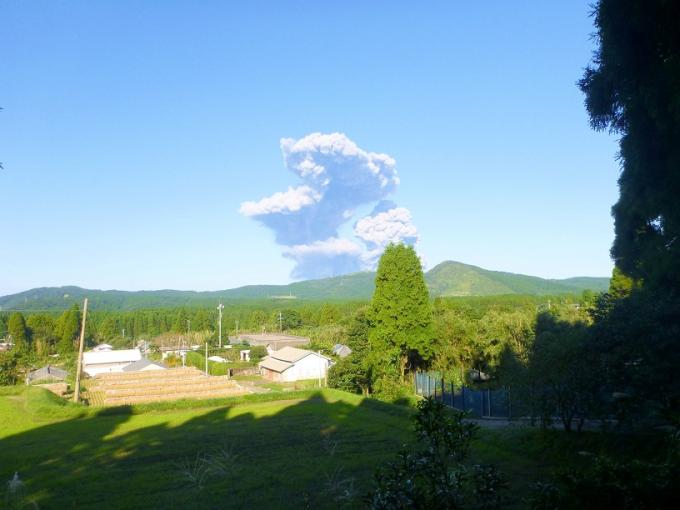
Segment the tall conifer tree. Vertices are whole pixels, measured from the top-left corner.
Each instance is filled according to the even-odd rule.
[[[369,333],[369,343],[376,370],[388,376],[404,376],[406,372],[415,368],[432,357],[434,350],[434,334],[432,322],[432,309],[420,261],[414,249],[402,244],[391,244],[386,249],[380,260],[376,277],[376,286],[371,305],[370,314],[371,327]]]
[[[18,351],[25,351],[30,348],[30,344],[28,331],[25,320],[22,314],[17,312],[10,315],[8,326],[8,332],[11,337],[14,344],[14,349]]]

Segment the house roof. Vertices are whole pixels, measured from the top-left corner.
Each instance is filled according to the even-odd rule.
[[[114,349],[113,348],[110,344],[105,343],[101,343],[93,348],[92,347],[92,352],[110,351]]]
[[[90,351],[83,353],[83,363],[86,365],[90,365],[114,363],[133,362],[142,359],[141,352],[137,349],[128,349],[126,350],[118,350],[94,352]]]
[[[271,358],[272,357],[268,356],[263,359],[259,364],[260,367],[273,371],[281,373],[293,366],[293,363],[283,361]]]
[[[165,365],[152,361],[146,358],[139,359],[141,360],[133,362],[126,366],[122,368],[122,371],[127,372],[132,372],[141,370],[147,366],[154,365],[162,369],[166,369]]]
[[[329,360],[329,358],[313,351],[295,348],[295,347],[286,346],[278,350],[271,352],[270,357],[283,361],[291,363],[294,363],[307,356],[312,355],[318,356]]]
[[[29,380],[51,379],[62,379],[66,378],[68,374],[65,370],[48,365],[29,372],[28,376]]]

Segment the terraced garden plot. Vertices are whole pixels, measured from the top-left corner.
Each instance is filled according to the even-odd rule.
[[[136,404],[184,399],[201,399],[220,398],[247,394],[253,391],[224,376],[207,376],[202,372],[194,368],[179,368],[175,369],[139,372],[102,374],[84,383],[87,390],[85,397],[91,405],[103,405],[107,406]]]

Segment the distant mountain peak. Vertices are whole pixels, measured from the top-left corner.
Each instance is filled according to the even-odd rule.
[[[375,272],[360,272],[314,280],[293,282],[287,285],[251,285],[220,291],[203,292],[170,290],[143,291],[95,290],[71,286],[37,288],[0,298],[0,310],[62,310],[88,296],[91,308],[129,310],[133,309],[190,306],[211,306],[215,300],[244,299],[267,299],[273,296],[294,296],[298,299],[321,300],[370,300],[374,289]],[[575,277],[563,279],[547,279],[519,274],[490,270],[457,261],[448,260],[439,263],[424,274],[432,297],[447,296],[484,296],[513,294],[536,295],[548,295],[580,293],[585,290],[604,291],[608,289],[609,277]]]

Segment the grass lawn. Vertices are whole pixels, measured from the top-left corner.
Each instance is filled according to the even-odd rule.
[[[0,388],[0,488],[18,470],[30,497],[43,509],[82,508],[112,509],[151,508],[356,508],[361,496],[370,489],[376,467],[394,457],[404,443],[413,442],[411,409],[328,389],[271,393],[209,401],[184,401],[113,408],[89,408],[66,403],[41,388]],[[562,432],[542,433],[534,429],[512,427],[503,429],[481,428],[473,444],[472,462],[496,464],[509,483],[507,508],[521,508],[533,482],[547,480],[552,472],[562,467],[590,461],[578,450],[599,451],[604,447],[597,434],[568,435]],[[352,505],[333,499],[347,489],[357,495]],[[640,451],[626,438],[619,438],[630,451]],[[608,449],[620,450],[622,445],[603,445]],[[209,474],[203,469],[206,465],[213,466]]]
[[[263,505],[274,508],[336,508],[340,505],[327,496],[345,486],[341,482],[351,477],[359,494],[368,490],[376,466],[392,457],[402,444],[411,440],[410,410],[332,390],[284,393],[286,400],[266,400],[267,394],[220,402],[207,402],[212,407],[195,407],[196,403],[154,405],[103,409],[89,409],[57,402],[55,397],[38,388],[0,389],[0,483],[4,484],[18,470],[28,492],[41,508],[251,508]],[[201,483],[190,478],[201,478],[202,470],[194,468],[197,455],[211,454],[218,450],[216,465],[226,467],[223,472],[207,475]]]

